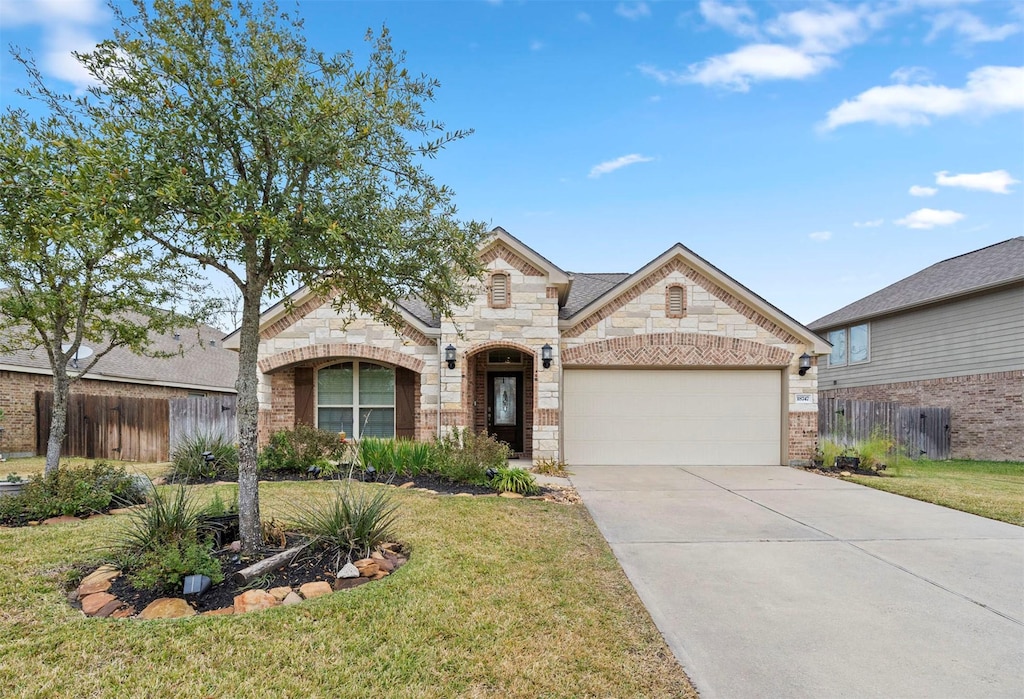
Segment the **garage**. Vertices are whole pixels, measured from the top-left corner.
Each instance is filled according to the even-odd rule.
[[[782,373],[778,370],[660,370],[566,368],[563,375],[563,411],[564,459],[571,465],[777,465],[781,463],[782,408]]]

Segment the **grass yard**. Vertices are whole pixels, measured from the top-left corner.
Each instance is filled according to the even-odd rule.
[[[33,475],[42,474],[45,466],[45,456],[40,456],[23,458],[10,459],[0,464],[0,480],[5,479],[9,473],[16,473],[24,478]],[[153,478],[166,475],[170,472],[171,468],[170,462],[147,463],[111,460],[106,460],[109,464],[122,466],[129,473],[141,473]],[[91,464],[97,460],[75,457],[61,457],[60,462],[61,467],[68,465]]]
[[[849,480],[875,488],[1021,526],[1024,526],[1024,463],[973,461],[937,461],[900,459],[897,464],[890,466],[884,477],[852,476]]]
[[[0,693],[5,697],[518,697],[697,697],[583,506],[489,497],[442,497],[395,489],[401,507],[396,536],[411,547],[411,561],[392,576],[371,584],[288,607],[234,617],[202,617],[172,621],[116,621],[86,618],[66,604],[63,585],[77,563],[100,561],[97,548],[118,517],[99,518],[75,524],[0,530]],[[264,517],[283,517],[294,503],[330,484],[279,482],[260,485]],[[195,486],[208,496],[224,486]]]

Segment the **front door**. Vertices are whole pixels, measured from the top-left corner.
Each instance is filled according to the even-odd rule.
[[[523,453],[523,397],[522,393],[523,377],[522,372],[494,372],[487,375],[487,432],[500,441],[507,443],[515,453]]]

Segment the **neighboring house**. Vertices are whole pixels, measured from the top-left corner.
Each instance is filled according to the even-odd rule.
[[[194,396],[234,395],[237,375],[237,353],[224,349],[222,341],[224,333],[209,325],[160,335],[153,340],[153,350],[167,353],[180,353],[168,358],[157,358],[137,355],[124,348],[116,348],[100,359],[86,377],[71,384],[71,395],[119,396],[137,398],[176,398]],[[0,407],[6,416],[0,424],[0,452],[7,456],[25,456],[37,454],[37,417],[35,396],[37,392],[52,392],[52,373],[44,348],[0,355]]]
[[[951,445],[953,458],[1024,460],[1024,237],[1019,237],[942,261],[811,323],[809,327],[828,339],[834,347],[830,358],[819,369],[819,396],[836,397],[951,408]]]
[[[352,321],[338,314],[330,302],[302,289],[262,314],[259,356],[260,437],[303,423],[355,437],[372,435],[426,439],[457,426],[495,434],[526,459],[561,458],[572,464],[777,464],[811,459],[817,434],[816,369],[800,374],[800,355],[828,354],[828,343],[680,244],[673,247],[633,274],[568,274],[506,232],[498,227],[479,250],[486,272],[483,281],[472,281],[473,302],[442,321],[420,302],[402,302],[403,327],[397,332],[360,314]],[[229,335],[224,345],[237,349],[237,335]]]

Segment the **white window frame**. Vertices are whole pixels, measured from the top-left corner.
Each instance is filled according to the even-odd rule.
[[[871,332],[870,323],[861,323],[854,325],[835,329],[827,332],[826,339],[834,333],[842,332],[845,342],[845,357],[843,361],[833,361],[833,355],[829,354],[828,367],[834,367],[851,366],[864,364],[869,362],[871,357]],[[867,353],[864,359],[854,360],[851,359],[851,333],[852,329],[861,327],[865,328]]]
[[[319,430],[319,409],[324,408],[350,408],[352,412],[352,433],[347,436],[353,439],[360,439],[360,411],[364,409],[390,409],[393,415],[392,424],[393,433],[390,438],[394,439],[397,432],[397,410],[396,406],[397,376],[392,393],[392,401],[390,405],[378,404],[361,404],[359,400],[359,377],[361,364],[376,366],[391,370],[394,375],[395,371],[394,367],[376,362],[365,362],[355,359],[349,360],[345,359],[317,368],[314,382],[315,418],[316,425]],[[352,404],[321,404],[319,398],[319,371],[326,370],[346,363],[351,363],[353,367]]]

